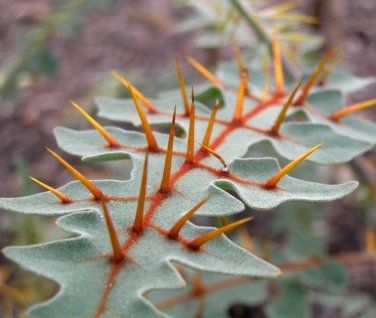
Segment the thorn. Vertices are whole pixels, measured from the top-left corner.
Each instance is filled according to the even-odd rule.
[[[264,103],[267,99],[269,94],[270,86],[270,76],[271,75],[267,74],[265,79],[265,83],[262,89],[262,95],[261,99]]]
[[[225,232],[227,232],[247,222],[251,221],[254,217],[250,217],[243,219],[229,224],[214,230],[208,233],[202,235],[188,243],[189,248],[196,250],[198,249],[204,244]]]
[[[262,88],[262,92],[261,99],[262,102],[266,102],[267,101],[270,89],[271,73],[271,67],[270,56],[269,54],[265,54],[263,57],[262,62],[262,71],[265,78],[265,82]]]
[[[65,195],[58,190],[48,185],[37,179],[30,176],[29,177],[30,179],[43,188],[49,191],[59,198],[63,204],[66,204],[71,202],[71,200]]]
[[[237,62],[239,74],[240,77],[243,72],[247,72],[246,68],[244,66],[238,43],[234,37],[233,42],[233,44],[234,54]]]
[[[243,111],[244,98],[245,92],[246,94],[247,78],[247,74],[243,72],[241,75],[239,88],[238,91],[238,95],[236,104],[235,109],[233,120],[236,121],[241,120]]]
[[[191,57],[187,56],[186,59],[187,62],[193,67],[202,75],[206,78],[216,86],[221,87],[225,86],[224,85],[217,77],[201,64],[198,61]]]
[[[118,236],[115,229],[113,222],[107,207],[106,203],[103,199],[101,202],[103,213],[106,223],[108,230],[111,243],[113,251],[113,260],[116,264],[120,262],[124,259],[124,255],[122,254],[121,247]]]
[[[278,93],[283,93],[284,91],[284,81],[283,66],[281,60],[280,46],[278,38],[276,31],[273,32],[272,43],[273,50],[274,64],[275,84],[277,94]]]
[[[221,155],[220,155],[216,152],[207,146],[200,144],[203,149],[204,149],[220,161],[223,166],[222,172],[227,173],[229,172],[229,169],[225,161]]]
[[[342,59],[342,57],[341,56],[337,56],[327,68],[318,83],[319,86],[323,86],[325,83],[329,75],[331,74],[334,69]]]
[[[178,58],[175,55],[175,62],[178,79],[181,92],[185,111],[185,115],[189,115],[189,104],[187,95],[186,88],[180,65]]]
[[[108,143],[109,146],[115,148],[119,148],[120,144],[116,141],[114,137],[110,135],[106,129],[101,125],[91,116],[75,102],[71,101],[71,105],[77,109],[87,120],[104,138]]]
[[[212,111],[206,130],[202,143],[202,145],[207,146],[210,144],[210,141],[213,128],[215,121],[216,116],[219,106],[219,101],[217,100],[215,105],[212,110]]]
[[[145,114],[142,108],[139,104],[137,98],[131,85],[128,80],[129,90],[132,97],[139,116],[145,133],[148,145],[149,150],[153,151],[157,151],[158,150],[158,146],[154,136],[153,132]]]
[[[309,156],[314,152],[323,146],[325,143],[323,142],[309,150],[295,159],[284,167],[265,183],[265,188],[270,189],[274,188],[282,178],[286,175],[297,166],[305,159]]]
[[[290,106],[292,105],[294,98],[302,83],[302,81],[300,81],[293,90],[289,97],[287,101],[284,105],[275,122],[273,126],[271,127],[270,132],[273,135],[278,135],[280,127],[285,117]]]
[[[124,78],[118,73],[115,71],[113,71],[112,74],[129,92],[131,86],[133,89],[134,94],[138,97],[137,98],[141,100],[141,101],[150,112],[154,113],[158,112],[157,111],[153,105],[137,88],[132,85]]]
[[[241,245],[248,251],[252,253],[255,251],[255,248],[253,240],[250,234],[247,229],[243,227],[244,228],[240,228],[238,232],[237,230],[237,233],[242,244]]]
[[[365,234],[365,249],[367,253],[371,254],[376,252],[376,233],[372,226],[367,226]]]
[[[169,186],[170,180],[170,176],[172,165],[172,155],[174,139],[175,131],[176,105],[174,109],[170,130],[168,144],[165,159],[165,163],[164,168],[160,189],[161,192],[168,193],[170,190]]]
[[[220,222],[222,226],[224,226],[230,223],[229,222],[229,221],[227,217],[225,216],[220,216]]]
[[[138,200],[137,208],[133,226],[133,228],[132,228],[134,232],[141,232],[143,227],[143,218],[145,202],[146,194],[147,179],[148,169],[148,161],[149,155],[147,152],[145,159],[143,167],[143,171]]]
[[[343,108],[331,115],[330,118],[334,120],[338,120],[343,117],[360,110],[376,105],[376,98],[354,104]]]
[[[193,101],[190,111],[190,115],[189,130],[187,147],[186,156],[186,163],[188,164],[192,164],[194,161],[194,142],[195,136],[194,138],[195,122],[195,105]]]
[[[262,236],[261,241],[261,246],[262,254],[261,258],[266,261],[270,261],[270,253],[271,248],[270,244],[271,242],[269,237],[265,235],[266,236]]]
[[[296,105],[303,105],[307,97],[310,90],[318,77],[324,69],[326,64],[330,61],[336,52],[338,48],[335,48],[330,51],[327,54],[317,66],[316,68],[304,86],[301,94],[297,101],[293,104]]]
[[[48,148],[46,148],[48,152],[64,166],[72,175],[76,178],[91,192],[95,199],[101,201],[104,199],[104,195],[102,191],[96,187],[93,183],[77,170],[55,152]]]
[[[193,294],[197,297],[202,296],[203,290],[203,284],[202,277],[201,273],[197,272],[193,277],[191,282]],[[195,318],[199,318],[203,316],[197,316],[196,314]]]
[[[206,198],[197,203],[197,204],[180,218],[173,226],[170,230],[168,234],[168,237],[174,239],[178,236],[182,228],[185,224],[201,206],[205,204],[210,198],[211,197],[206,197]]]

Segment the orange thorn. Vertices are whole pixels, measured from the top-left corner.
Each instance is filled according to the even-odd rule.
[[[203,284],[202,277],[201,273],[199,273],[197,272],[193,277],[191,281],[192,287],[192,291],[195,296],[202,296],[203,290]],[[200,316],[196,315],[195,318],[199,318],[203,316],[202,315]]]
[[[286,175],[297,166],[305,159],[309,156],[314,152],[323,146],[325,143],[323,142],[309,150],[295,159],[284,167],[265,183],[265,188],[270,189],[274,188],[282,178]]]
[[[63,204],[70,203],[71,201],[68,197],[56,189],[44,183],[37,179],[30,176],[29,177],[30,179],[43,188],[49,191],[59,198]]]
[[[274,66],[275,82],[276,92],[281,93],[285,92],[284,91],[284,81],[283,66],[281,60],[280,46],[276,32],[275,31],[273,32],[272,43],[273,48]]]
[[[75,102],[71,101],[71,105],[77,109],[87,120],[104,138],[108,143],[109,146],[115,148],[119,148],[120,144],[116,141],[114,137],[110,135],[106,129],[101,125],[91,116]]]
[[[270,76],[268,73],[266,76],[265,83],[262,89],[262,94],[261,101],[264,102],[267,100],[269,94],[270,86]]]
[[[246,228],[241,228],[237,233],[242,244],[242,248],[243,247],[248,251],[252,253],[255,251],[255,248],[253,240],[250,234]]]
[[[300,81],[296,86],[290,95],[287,101],[284,105],[275,122],[273,126],[271,127],[270,132],[273,135],[278,135],[280,127],[287,113],[289,107],[292,105],[294,98],[302,83],[302,81]]]
[[[139,116],[145,133],[148,145],[149,150],[153,151],[157,151],[158,150],[158,146],[154,136],[153,132],[145,114],[142,108],[139,104],[136,96],[131,85],[128,80],[129,90],[132,97]]]
[[[194,143],[195,117],[195,105],[193,102],[190,111],[190,115],[189,130],[187,147],[186,156],[186,163],[191,164],[194,162]]]
[[[133,228],[132,228],[134,232],[141,232],[143,227],[143,216],[145,203],[146,193],[147,180],[148,168],[148,160],[149,156],[147,152],[145,159],[143,167],[143,171],[138,200],[138,203],[135,217],[134,221]]]
[[[300,96],[294,105],[303,105],[307,97],[310,90],[318,77],[324,69],[327,63],[331,60],[335,53],[337,49],[338,48],[335,48],[330,51],[327,54],[317,66],[316,68],[306,83],[302,90],[302,92]]]
[[[108,230],[111,243],[113,251],[113,261],[117,263],[122,261],[124,259],[124,255],[122,254],[121,247],[118,236],[115,229],[113,222],[107,207],[106,202],[102,200],[101,203],[103,211],[103,213],[106,223]]]
[[[242,57],[240,51],[239,46],[235,38],[233,40],[233,45],[234,53],[237,63],[240,77],[242,73],[247,71],[244,66],[242,59]]]
[[[163,174],[161,183],[160,187],[160,191],[166,193],[170,191],[169,182],[170,184],[170,176],[172,165],[172,157],[175,129],[176,108],[176,106],[174,109],[170,130],[168,144],[165,158],[165,162]]]
[[[228,218],[225,216],[220,216],[220,222],[222,226],[224,226],[228,224],[229,222]]]
[[[220,155],[216,152],[207,146],[200,144],[200,146],[216,158],[220,161],[223,166],[222,172],[227,173],[229,172],[229,169],[225,161],[221,155]]]
[[[104,199],[104,195],[102,191],[96,187],[93,183],[77,170],[55,152],[48,148],[46,148],[49,153],[63,165],[66,169],[84,185],[93,195],[96,200],[100,200],[100,201]]]
[[[225,86],[224,85],[217,77],[201,64],[198,61],[191,57],[187,56],[186,59],[189,64],[194,67],[197,71],[211,82],[216,86],[221,87]]]
[[[207,146],[210,144],[210,141],[213,128],[215,122],[216,114],[218,110],[219,106],[219,101],[217,100],[215,105],[212,110],[212,111],[206,130],[202,143],[202,145]]]
[[[175,239],[179,234],[182,228],[185,224],[193,215],[198,209],[208,201],[210,197],[206,197],[206,198],[197,203],[197,204],[180,218],[174,225],[170,230],[168,234],[168,237]]]
[[[212,231],[208,233],[202,235],[188,243],[189,248],[197,250],[198,249],[204,244],[216,237],[225,232],[227,232],[245,223],[250,221],[254,218],[253,217],[250,217],[243,219],[229,224]]]
[[[354,104],[341,109],[330,116],[330,118],[334,120],[338,120],[343,117],[360,110],[376,105],[376,98]]]
[[[244,97],[246,92],[247,80],[247,74],[243,72],[241,75],[240,83],[238,91],[238,95],[236,104],[235,109],[233,120],[236,121],[241,120],[243,111]]]
[[[327,68],[324,73],[320,80],[319,79],[318,85],[320,86],[324,85],[328,77],[334,69],[342,59],[342,57],[341,56],[337,56]]]
[[[365,235],[366,251],[367,253],[371,254],[376,252],[376,233],[372,226],[368,226],[366,229]]]
[[[189,104],[187,95],[186,88],[180,65],[178,58],[175,55],[175,61],[177,74],[180,88],[182,96],[184,108],[185,110],[185,115],[189,115]]]
[[[133,91],[137,98],[141,100],[141,101],[150,112],[154,113],[158,112],[157,111],[153,105],[137,88],[132,85],[124,78],[118,73],[114,71],[113,70],[112,74],[126,89],[130,91],[130,88],[133,88]]]

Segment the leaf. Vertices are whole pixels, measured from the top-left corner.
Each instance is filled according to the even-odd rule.
[[[307,318],[311,317],[309,306],[306,299],[305,291],[302,285],[298,282],[292,279],[287,278],[280,281],[279,285],[280,289],[277,297],[268,305],[266,310],[268,317],[273,318]]]
[[[208,194],[220,197],[224,194],[224,190],[231,190],[236,192],[248,206],[257,209],[270,209],[284,202],[293,200],[314,201],[323,201],[336,199],[342,197],[355,189],[357,185],[354,181],[338,185],[325,185],[286,177],[281,181],[279,190],[270,191],[263,188],[261,185],[281,169],[275,159],[235,159],[229,166],[230,174],[221,174],[220,166],[215,158],[210,157],[203,160],[203,165],[186,172],[176,185],[177,196],[180,192],[185,197],[201,199]],[[110,150],[103,147],[103,141],[95,131],[78,132],[59,127],[55,132],[59,145],[66,151],[73,154],[83,156],[84,160],[93,161],[115,159],[121,157],[130,157],[125,150]],[[150,186],[155,192],[159,188],[160,174],[163,164],[163,156],[156,154],[151,154],[151,174],[156,176],[156,181],[151,180]],[[128,147],[133,140],[129,136],[137,136],[141,139],[143,135],[135,133],[128,134],[117,129],[107,129],[118,141],[127,140]],[[173,163],[173,171],[178,174],[177,167],[184,162],[184,158],[177,156]],[[183,141],[178,141],[176,145],[176,150],[187,148]],[[138,138],[132,147],[146,146],[144,139],[143,145]],[[214,215],[228,215],[234,213],[230,211],[219,211]],[[156,133],[158,144],[162,145],[162,135]]]
[[[343,107],[343,96],[339,90],[324,90],[312,94],[307,100],[307,104],[314,111],[306,110],[306,114],[312,121],[324,124],[332,128],[336,132],[342,135],[351,137],[355,140],[364,141],[374,144],[376,143],[376,124],[359,116],[350,115],[340,119],[339,121],[334,121],[324,116],[326,115],[330,115],[337,111]]]
[[[330,288],[334,290],[340,290],[344,287],[347,282],[346,270],[344,266],[334,261],[328,260],[319,266],[313,267],[306,270],[301,273],[301,276],[304,282],[314,287],[324,286],[326,291]]]
[[[110,244],[103,219],[96,213],[92,211],[70,214],[59,219],[58,224],[63,230],[81,235],[79,237],[43,244],[26,247],[14,247],[5,249],[5,255],[20,264],[26,269],[45,276],[59,283],[61,290],[53,299],[32,309],[30,313],[30,317],[89,317],[105,315],[120,317],[164,317],[141,296],[146,291],[157,288],[178,288],[185,284],[171,265],[171,261],[178,262],[198,269],[216,272],[255,276],[274,276],[279,274],[277,269],[236,246],[224,237],[219,237],[205,245],[204,253],[191,251],[178,242],[169,239],[157,230],[148,227],[127,252],[127,259],[122,263],[114,265],[109,258]],[[126,209],[125,204],[113,203],[109,207],[124,246],[135,240],[125,229],[133,224],[133,210]],[[175,209],[166,210],[156,218],[155,224],[163,225],[173,222],[178,213]],[[208,230],[188,223],[183,230],[183,236],[188,240]]]
[[[192,318],[200,312],[203,317],[210,317],[227,318],[229,309],[232,305],[237,304],[258,305],[266,301],[268,296],[267,281],[263,280],[254,280],[244,277],[240,277],[202,272],[196,272],[184,268],[183,274],[187,282],[187,286],[183,289],[176,291],[159,291],[153,292],[148,295],[149,300],[156,304],[159,309],[174,317],[185,318]],[[201,294],[196,292],[198,282],[202,290]]]

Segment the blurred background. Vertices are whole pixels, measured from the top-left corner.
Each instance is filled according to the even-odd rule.
[[[221,49],[199,45],[197,38],[202,31],[198,28],[189,28],[185,22],[197,15],[197,8],[189,1],[157,0],[112,0],[106,1],[92,0],[70,1],[44,0],[0,0],[0,178],[0,197],[7,197],[32,194],[41,190],[29,182],[28,176],[33,175],[54,186],[59,186],[71,180],[71,176],[46,154],[45,147],[57,148],[52,133],[54,126],[63,125],[73,128],[88,128],[87,124],[69,105],[70,100],[79,101],[90,113],[95,113],[94,98],[99,95],[122,96],[123,90],[110,74],[113,69],[123,72],[147,94],[154,95],[159,89],[177,86],[174,71],[174,55],[190,55],[212,67],[220,60],[232,58],[232,50],[228,45]],[[303,24],[305,29],[318,31],[324,38],[324,48],[339,45],[345,61],[350,65],[355,74],[363,76],[376,76],[376,0],[305,0],[297,12],[320,18],[319,22]],[[374,186],[375,178],[374,154],[368,154],[356,161],[353,174],[365,184],[359,194],[328,205],[330,233],[328,240],[327,251],[336,253],[359,250],[364,247],[365,209],[374,209],[374,201],[369,201],[368,188]],[[45,299],[55,291],[56,287],[43,279],[23,272],[0,256],[0,317],[22,317],[25,308],[36,301]],[[6,213],[0,213],[0,247],[16,244],[27,244],[56,239],[54,220],[13,216]],[[376,297],[376,268],[372,266],[361,266],[352,271],[346,284],[350,291],[365,292],[371,299]],[[90,177],[97,178],[114,177],[114,170],[104,165],[81,165],[78,158],[65,156]],[[372,85],[350,96],[349,103],[374,98],[376,86]],[[282,1],[250,1],[261,10]],[[319,308],[314,317],[343,317]],[[184,65],[185,74],[193,81],[196,76]],[[375,111],[365,111],[362,115],[375,119]]]

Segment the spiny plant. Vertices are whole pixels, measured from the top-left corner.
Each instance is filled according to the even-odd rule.
[[[271,50],[272,44],[269,30],[271,24],[277,32],[279,39],[282,41],[281,46],[283,52],[290,59],[290,63],[297,63],[295,52],[307,50],[303,47],[308,42],[315,46],[321,42],[320,37],[312,32],[308,32],[306,28],[302,28],[302,24],[313,24],[318,23],[317,17],[306,15],[297,11],[304,3],[304,1],[286,1],[276,4],[269,1],[220,0],[191,1],[187,0],[181,1],[183,5],[193,9],[194,13],[182,21],[178,27],[178,32],[200,31],[195,34],[195,42],[198,47],[203,48],[219,49],[236,39],[242,47],[254,47],[256,43],[265,43]]]
[[[356,189],[357,183],[353,181],[334,185],[315,183],[287,176],[291,171],[305,160],[323,164],[346,162],[370,149],[375,142],[376,125],[351,115],[355,112],[375,104],[375,99],[343,107],[343,92],[350,83],[334,82],[335,90],[329,80],[335,51],[329,52],[310,75],[300,74],[291,81],[284,76],[278,38],[273,37],[273,67],[264,74],[258,67],[246,66],[236,46],[236,64],[223,64],[215,75],[190,56],[186,61],[209,81],[191,88],[191,101],[188,100],[188,92],[178,59],[176,65],[179,89],[165,92],[155,99],[149,99],[125,78],[115,71],[114,75],[130,93],[131,99],[120,100],[105,98],[98,99],[99,117],[142,126],[143,133],[112,127],[104,127],[75,102],[71,103],[95,129],[86,131],[77,131],[60,127],[54,130],[58,145],[68,153],[80,156],[87,162],[130,159],[133,165],[131,178],[125,181],[113,180],[91,181],[53,150],[46,150],[78,180],[56,189],[37,179],[31,179],[49,191],[28,197],[0,199],[0,207],[20,213],[46,215],[64,215],[56,222],[60,228],[76,236],[64,240],[23,247],[9,247],[4,250],[5,255],[28,270],[44,276],[58,283],[61,289],[51,300],[33,307],[29,313],[31,317],[164,317],[163,306],[155,306],[144,294],[154,289],[175,289],[184,286],[184,276],[172,265],[178,263],[201,271],[250,277],[274,278],[282,274],[280,269],[257,257],[231,241],[222,234],[250,221],[259,214],[226,224],[216,229],[196,225],[190,222],[191,216],[225,217],[244,211],[245,207],[257,210],[269,210],[287,201],[327,201],[339,199]],[[276,152],[291,162],[281,168],[275,158],[252,158],[252,151],[259,145],[266,142],[271,144]],[[153,130],[155,126],[169,128],[169,134],[160,133]],[[273,84],[268,75],[272,69],[274,73]],[[183,133],[184,138],[175,137],[176,133]]]

